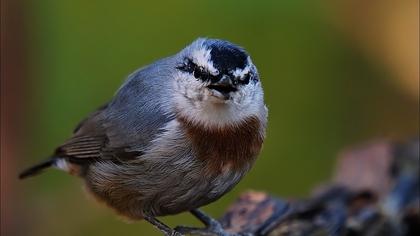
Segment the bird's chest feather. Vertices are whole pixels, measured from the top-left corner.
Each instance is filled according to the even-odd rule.
[[[260,121],[255,117],[250,117],[234,125],[216,128],[212,129],[197,125],[182,118],[179,118],[181,125],[186,132],[187,137],[191,142],[193,151],[198,159],[205,163],[205,167],[204,172],[211,175],[218,174],[228,171],[247,171],[257,156],[261,148],[264,135],[264,131]]]

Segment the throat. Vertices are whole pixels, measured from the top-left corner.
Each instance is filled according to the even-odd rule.
[[[186,131],[188,139],[191,141],[194,153],[198,159],[205,163],[206,171],[209,174],[215,174],[229,170],[235,170],[239,171],[248,169],[259,153],[262,145],[264,135],[264,131],[260,121],[257,117],[251,116],[237,123],[237,124],[211,128],[196,124],[182,117],[177,118]]]
[[[179,109],[180,116],[185,117],[181,121],[185,124],[189,126],[193,126],[197,129],[203,129],[213,127],[220,127],[217,129],[231,129],[231,125],[245,122],[243,110],[236,104],[231,100],[225,99],[221,99],[220,97],[210,96],[204,101],[198,102],[194,104],[190,107],[186,109]]]

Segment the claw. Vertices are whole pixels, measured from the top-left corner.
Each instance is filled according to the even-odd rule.
[[[219,235],[206,228],[201,228],[182,226],[176,226],[174,230],[182,234],[195,235],[210,236],[212,236]]]
[[[184,226],[177,226],[174,230],[182,234],[198,235],[207,236],[240,236],[239,234],[235,234],[231,233],[225,231],[220,223],[214,219],[208,216],[203,212],[197,209],[195,209],[190,212],[194,215],[194,216],[200,220],[206,227],[204,228],[188,227]]]
[[[175,231],[176,231],[182,234],[194,235],[209,236],[238,236],[240,235],[236,234],[229,233],[223,230],[220,225],[218,227],[214,227],[198,228],[193,227],[179,226],[175,227]]]
[[[184,236],[183,233],[176,231],[178,230],[174,230],[167,236]]]

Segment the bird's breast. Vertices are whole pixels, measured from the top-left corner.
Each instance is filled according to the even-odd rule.
[[[248,170],[250,166],[254,161],[261,149],[264,136],[264,128],[262,122],[255,116],[251,116],[234,125],[227,125],[223,127],[218,127],[212,128],[199,125],[193,123],[184,118],[180,117],[178,119],[181,126],[185,131],[187,137],[191,143],[193,151],[198,159],[205,163],[205,168],[204,172],[211,175],[229,171],[242,171]]]

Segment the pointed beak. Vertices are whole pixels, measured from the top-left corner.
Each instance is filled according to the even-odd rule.
[[[232,78],[228,76],[224,75],[223,76],[219,81],[218,81],[209,85],[208,88],[212,90],[214,90],[220,93],[224,96],[225,99],[228,99],[230,96],[230,92],[234,92],[238,90],[237,89],[233,82]]]
[[[223,76],[220,80],[215,83],[212,84],[218,86],[233,87],[233,83],[231,78],[229,76],[225,75],[223,75]]]

